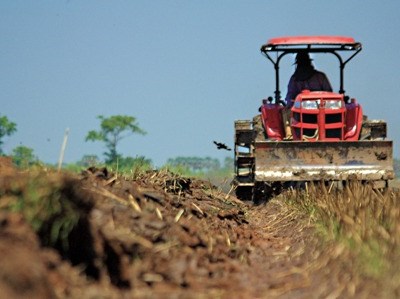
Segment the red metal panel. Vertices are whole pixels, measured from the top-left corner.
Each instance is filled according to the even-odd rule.
[[[288,36],[284,37],[279,37],[268,40],[268,45],[303,45],[312,44],[328,45],[349,44],[354,44],[355,40],[351,37],[337,36]]]
[[[351,141],[355,141],[359,139],[360,133],[362,127],[363,115],[362,108],[355,100],[351,103],[346,105],[347,112],[346,115],[346,124],[345,135],[344,139],[347,140]]]
[[[293,137],[294,140],[301,140],[306,139],[309,141],[315,141],[319,140],[326,141],[338,141],[344,139],[345,115],[346,110],[343,99],[343,95],[330,92],[311,92],[307,90],[299,94],[296,98],[295,103],[291,111],[291,122]],[[302,103],[306,101],[310,101],[312,102],[319,101],[319,105],[318,109],[302,108]],[[341,103],[341,108],[330,108],[326,107],[326,101],[336,101]],[[336,117],[327,122],[327,117],[332,116]],[[306,135],[305,131],[308,131]]]
[[[262,118],[263,124],[269,139],[276,140],[282,140],[284,137],[284,133],[282,115],[281,109],[282,111],[283,107],[278,104],[264,104],[261,108]]]

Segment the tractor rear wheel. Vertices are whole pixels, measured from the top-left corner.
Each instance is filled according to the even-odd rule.
[[[244,201],[251,201],[253,197],[253,186],[237,186],[236,191],[236,197],[241,200]]]

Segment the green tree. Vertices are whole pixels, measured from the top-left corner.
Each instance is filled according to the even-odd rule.
[[[32,165],[33,165],[37,162],[37,158],[34,154],[34,153],[33,149],[25,146],[19,146],[15,148],[14,148],[12,152],[12,157],[14,164],[21,168],[27,168]]]
[[[9,136],[16,132],[16,124],[8,120],[7,116],[1,116],[0,119],[0,155],[4,154],[3,153],[3,151],[2,146],[4,142],[3,139],[5,136]]]
[[[100,161],[97,155],[84,155],[81,160],[77,162],[77,165],[84,167],[88,167],[93,166],[100,164]]]
[[[121,140],[135,133],[138,134],[144,135],[147,133],[140,128],[137,122],[135,117],[123,115],[117,115],[106,117],[100,115],[97,117],[101,122],[99,131],[94,131],[96,130],[89,131],[86,137],[86,141],[99,141],[104,142],[108,151],[103,154],[106,156],[106,163],[110,164],[112,163],[116,163],[118,159],[123,157],[117,152],[117,146]]]

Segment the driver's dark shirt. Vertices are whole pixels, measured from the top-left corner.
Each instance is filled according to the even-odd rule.
[[[319,71],[315,70],[313,75],[309,78],[305,80],[297,80],[295,76],[296,75],[292,75],[289,81],[288,87],[288,91],[285,99],[287,104],[287,106],[291,107],[296,97],[302,90],[319,91],[332,91],[331,85],[328,79],[325,74]]]

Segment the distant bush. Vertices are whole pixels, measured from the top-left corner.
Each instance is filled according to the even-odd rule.
[[[394,169],[396,177],[396,178],[400,178],[400,160],[398,159],[394,159]]]
[[[31,166],[39,164],[39,160],[38,159],[34,154],[34,150],[31,148],[24,146],[18,146],[12,150],[12,158],[13,162],[17,167],[26,169],[27,168]]]
[[[194,173],[207,172],[207,171],[216,170],[220,168],[220,162],[218,159],[209,157],[188,157],[180,156],[175,158],[171,158],[167,160],[167,166],[174,168],[178,168],[180,167],[188,170]]]

